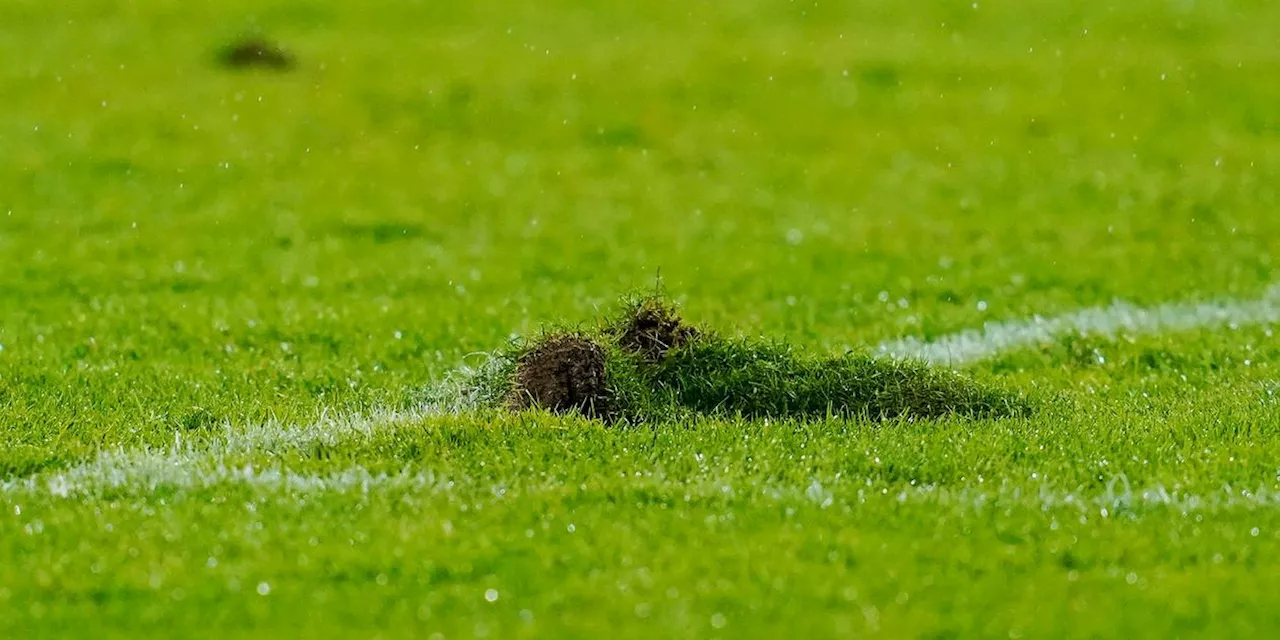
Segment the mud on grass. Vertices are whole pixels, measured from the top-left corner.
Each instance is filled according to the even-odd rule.
[[[905,418],[931,419],[950,415],[995,418],[1024,414],[1030,407],[1020,395],[976,382],[960,374],[916,362],[879,358],[853,352],[833,357],[802,354],[781,343],[743,338],[728,338],[685,324],[674,305],[658,296],[623,301],[620,310],[593,331],[552,331],[506,355],[506,375],[486,377],[476,383],[506,385],[508,389],[476,395],[505,398],[504,407],[514,410],[540,408],[556,413],[576,413],[610,422],[656,422],[691,415],[812,420],[831,416],[877,420]]]
[[[508,397],[508,404],[514,411],[538,407],[557,413],[579,412],[586,416],[607,419],[611,418],[610,405],[611,394],[607,378],[605,349],[585,335],[570,333],[554,333],[546,336],[516,358],[514,372],[514,386]]]
[[[217,62],[225,68],[237,70],[258,69],[280,72],[291,71],[296,65],[296,58],[281,46],[262,37],[246,37],[221,47],[217,53]]]
[[[644,296],[624,302],[620,311],[611,323],[606,324],[605,335],[614,339],[619,347],[638,356],[649,363],[660,363],[670,350],[683,346],[699,336],[698,330],[684,322],[673,305],[658,296]]]

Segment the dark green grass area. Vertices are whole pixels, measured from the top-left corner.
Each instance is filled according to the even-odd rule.
[[[675,351],[654,375],[657,383],[670,390],[679,404],[710,415],[740,415],[753,418],[816,418],[826,416],[879,419],[895,417],[930,418],[953,414],[982,418],[1001,418],[1027,411],[1027,405],[1015,395],[978,384],[952,372],[932,369],[917,363],[892,361],[859,354],[828,357],[800,356],[784,344],[756,343],[741,339],[707,339]]]

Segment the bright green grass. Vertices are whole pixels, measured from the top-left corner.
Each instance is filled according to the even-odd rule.
[[[548,322],[587,322],[625,291],[663,279],[693,322],[786,340],[816,355],[905,335],[935,336],[994,320],[1063,312],[1121,297],[1142,304],[1223,296],[1254,297],[1278,277],[1271,258],[1280,251],[1280,6],[1262,0],[1229,2],[732,3],[315,3],[9,2],[0,6],[0,478],[69,468],[106,448],[210,442],[225,431],[275,418],[286,425],[410,404],[469,353],[493,349]],[[1280,630],[1280,380],[1280,350],[1266,327],[1116,339],[1074,338],[978,363],[965,373],[1054,399],[1033,416],[1005,421],[751,423],[700,421],[621,430],[546,415],[437,417],[348,439],[342,447],[289,447],[226,461],[321,474],[360,465],[376,472],[435,474],[434,488],[297,493],[247,488],[123,490],[91,498],[0,493],[0,635],[7,637],[214,636],[678,637],[816,635],[1267,637]],[[253,29],[279,39],[301,60],[294,74],[229,73],[211,64],[217,46]],[[1204,500],[1167,507],[1117,499],[1121,477],[1135,493],[1155,487]]]

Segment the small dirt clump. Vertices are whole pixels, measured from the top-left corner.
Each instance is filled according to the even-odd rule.
[[[281,72],[293,69],[295,65],[295,58],[278,45],[261,38],[255,37],[240,40],[225,47],[219,52],[218,59],[222,66],[232,69],[243,69],[258,68]]]
[[[614,328],[614,333],[620,347],[639,355],[647,361],[655,363],[661,362],[670,350],[682,346],[698,335],[698,331],[693,327],[685,324],[674,309],[663,301],[655,299],[647,299],[639,302],[625,315],[623,324]]]
[[[542,340],[517,358],[515,370],[515,384],[508,403],[516,410],[538,407],[557,413],[568,413],[576,410],[589,417],[610,419],[610,397],[606,374],[606,354],[604,349],[592,340],[577,334],[554,334]]]

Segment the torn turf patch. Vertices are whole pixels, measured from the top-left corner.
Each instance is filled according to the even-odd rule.
[[[606,376],[606,356],[604,348],[586,336],[574,334],[550,334],[517,357],[514,375],[514,384],[509,397],[509,405],[515,409],[542,408],[558,413],[577,411],[591,417],[607,418],[610,393]]]
[[[672,304],[655,296],[624,302],[621,311],[595,331],[551,332],[502,356],[507,374],[476,379],[476,385],[507,385],[502,389],[485,389],[475,397],[502,397],[504,407],[518,411],[537,407],[556,413],[576,413],[610,422],[655,422],[690,414],[807,420],[836,417],[868,419],[932,419],[952,415],[985,418],[999,418],[1024,413],[1028,407],[1022,397],[980,383],[958,373],[929,366],[921,362],[883,358],[857,353],[827,356],[800,353],[786,345],[770,341],[723,337],[685,324]]]

